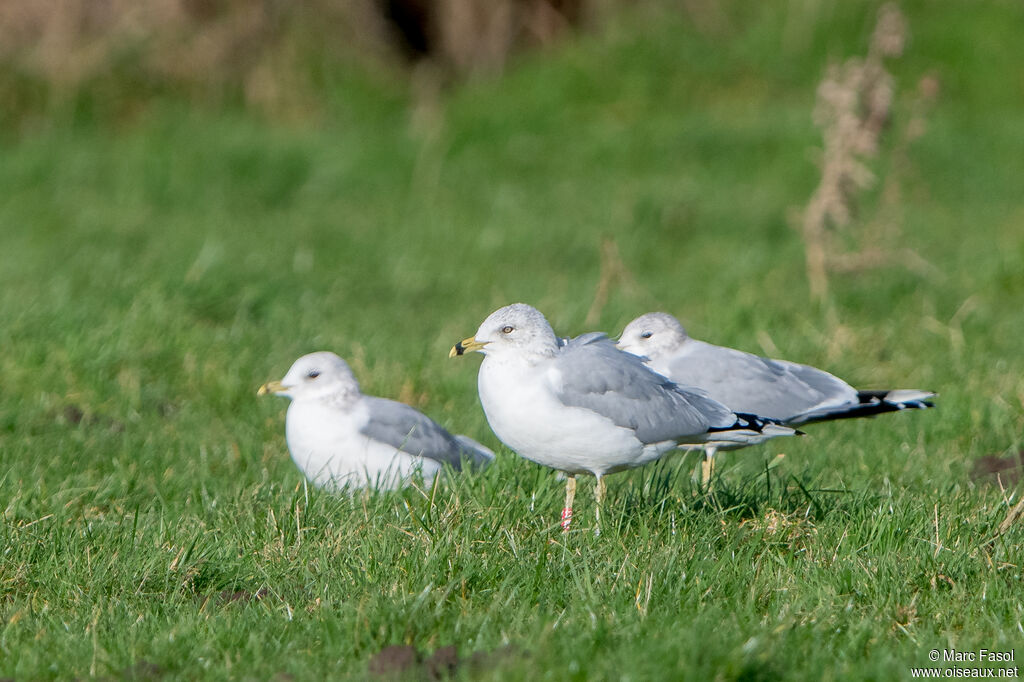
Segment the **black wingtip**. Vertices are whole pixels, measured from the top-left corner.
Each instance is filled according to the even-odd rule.
[[[776,419],[763,417],[750,413],[739,413],[735,413],[737,418],[736,422],[732,425],[728,427],[715,427],[707,429],[709,432],[724,431],[730,431],[738,428],[745,429],[749,429],[761,433],[767,424],[785,425],[781,421]]]
[[[868,407],[879,407],[878,412],[891,411],[897,411],[903,409],[919,409],[934,408],[935,404],[931,399],[935,394],[927,395],[921,398],[900,401],[890,395],[895,391],[887,390],[860,390],[858,394],[858,400],[861,405]]]

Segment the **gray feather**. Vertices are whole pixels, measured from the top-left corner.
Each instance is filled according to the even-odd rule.
[[[407,453],[449,464],[456,470],[460,470],[463,456],[473,460],[481,460],[480,448],[487,449],[477,444],[477,448],[465,447],[449,432],[425,415],[405,404],[381,398],[367,396],[365,400],[369,409],[369,421],[360,431],[363,435]]]
[[[673,359],[668,368],[673,378],[681,382],[701,386],[713,397],[738,412],[746,412],[784,421],[806,412],[828,406],[857,402],[857,392],[843,381],[826,372],[805,365],[768,359],[740,351],[690,339],[685,342],[686,352]]]
[[[460,446],[464,457],[470,460],[474,466],[487,466],[494,458],[494,454],[492,450],[470,438],[464,435],[458,434],[454,434],[454,438]]]
[[[680,386],[646,367],[638,357],[619,350],[603,333],[589,333],[571,340],[561,349],[555,360],[555,366],[561,376],[561,385],[556,387],[558,397],[564,404],[589,409],[609,419],[618,426],[633,429],[641,443],[653,443],[674,440],[707,432],[709,428],[726,428],[736,423],[736,416],[727,408],[701,392]]]

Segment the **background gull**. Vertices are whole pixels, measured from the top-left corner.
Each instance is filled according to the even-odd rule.
[[[914,389],[858,391],[844,381],[822,370],[806,365],[765,358],[731,348],[714,345],[690,338],[679,321],[669,314],[657,312],[639,316],[625,327],[618,344],[621,349],[642,357],[648,366],[675,381],[703,389],[712,397],[735,410],[754,413],[793,425],[819,421],[870,416],[888,412],[932,407],[934,393]]]
[[[330,489],[374,487],[381,489],[394,489],[407,485],[416,473],[421,473],[428,487],[446,463],[459,471],[464,461],[485,466],[493,459],[493,451],[467,437],[451,434],[435,422],[410,406],[394,401],[362,394],[357,380],[343,359],[331,352],[316,352],[298,358],[281,381],[268,382],[259,388],[259,395],[274,393],[291,399],[286,418],[286,438],[292,458],[307,478],[316,485]]]
[[[564,529],[570,524],[577,474],[594,474],[598,520],[605,490],[603,476],[645,464],[682,445],[722,443],[736,448],[758,443],[772,437],[797,433],[792,429],[773,424],[752,415],[739,415],[702,392],[683,388],[647,368],[637,357],[619,351],[605,335],[593,332],[561,344],[543,314],[530,306],[521,303],[503,307],[487,317],[474,336],[455,345],[449,356],[477,350],[485,355],[478,374],[479,397],[489,423],[499,439],[524,458],[567,473],[566,503],[562,515]]]

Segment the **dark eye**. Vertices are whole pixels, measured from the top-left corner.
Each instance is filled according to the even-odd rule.
[[[514,327],[510,325],[506,325],[501,329],[502,333],[507,334],[509,334],[514,331]]]
[[[652,334],[654,333],[650,331],[646,331],[640,334],[641,338],[646,339],[651,338]]]
[[[307,374],[308,378],[313,379],[315,379],[320,376],[321,372],[319,370],[315,369],[314,370],[310,370]]]

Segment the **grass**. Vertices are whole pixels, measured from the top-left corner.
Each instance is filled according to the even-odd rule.
[[[470,84],[444,97],[437,134],[417,134],[399,85],[345,76],[330,94],[331,122],[306,128],[274,125],[239,111],[191,108],[172,100],[153,102],[131,125],[93,124],[58,117],[31,135],[4,141],[0,161],[0,678],[365,678],[370,659],[388,644],[410,644],[426,654],[451,643],[480,663],[457,674],[483,679],[906,679],[932,649],[1011,649],[1022,640],[1021,526],[996,537],[1017,493],[969,475],[978,457],[1021,450],[1024,430],[1024,218],[1019,195],[1024,85],[997,64],[1022,63],[1019,5],[999,1],[982,7],[909,3],[911,49],[894,67],[901,91],[894,130],[920,76],[937,73],[943,91],[898,177],[903,241],[933,266],[922,273],[896,266],[837,276],[831,281],[835,318],[809,304],[801,243],[786,218],[814,189],[812,104],[825,62],[862,51],[874,17],[873,3],[736,5],[724,35],[703,35],[680,17],[647,8],[627,15],[610,30],[516,62],[502,78]],[[809,437],[727,455],[716,500],[697,496],[689,477],[693,461],[673,460],[610,478],[604,533],[592,535],[590,485],[581,486],[579,527],[567,537],[555,532],[562,491],[553,474],[514,456],[490,434],[475,395],[476,361],[447,362],[446,350],[498,306],[521,299],[541,307],[560,333],[579,334],[600,278],[600,242],[613,237],[636,284],[614,288],[597,327],[616,333],[638,313],[660,308],[678,314],[697,337],[819,365],[863,387],[922,387],[942,393],[938,410],[809,428]],[[434,490],[337,497],[306,489],[283,444],[284,402],[254,396],[260,382],[280,376],[300,353],[329,348],[348,358],[367,392],[408,400],[453,430],[472,435],[500,451],[497,465]],[[861,221],[878,214],[880,197],[868,197]]]

